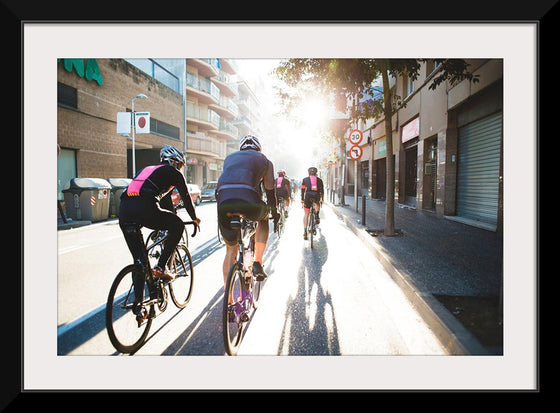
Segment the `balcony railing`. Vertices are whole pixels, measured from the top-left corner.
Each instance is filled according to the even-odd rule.
[[[205,107],[199,106],[192,102],[187,102],[186,113],[186,117],[197,119],[204,122],[211,123],[219,129],[220,120],[220,116],[213,111]]]
[[[187,133],[187,151],[198,152],[203,152],[208,154],[212,154],[218,157],[225,157],[227,151],[225,142],[212,138],[204,134],[200,133],[192,134],[194,133]]]
[[[202,78],[198,76],[191,73],[187,72],[186,81],[187,85],[192,87],[198,90],[200,90],[209,94],[216,99],[220,99],[220,93],[218,87],[211,82],[209,78]]]

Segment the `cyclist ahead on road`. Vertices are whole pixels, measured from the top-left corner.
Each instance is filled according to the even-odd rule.
[[[172,281],[173,276],[165,270],[165,265],[181,238],[184,228],[184,221],[173,212],[171,193],[174,188],[178,190],[187,211],[191,218],[198,226],[201,221],[197,217],[184,177],[181,171],[185,164],[185,157],[179,150],[172,146],[166,144],[160,151],[161,164],[148,166],[139,171],[127,188],[122,194],[119,209],[119,224],[134,260],[142,256],[142,251],[145,247],[142,239],[127,232],[125,224],[135,223],[154,230],[167,230],[169,235],[164,244],[161,256],[152,270],[154,277]]]
[[[227,217],[227,213],[241,213],[248,219],[257,222],[255,241],[255,259],[253,265],[253,273],[260,281],[268,275],[264,272],[262,261],[268,238],[269,228],[268,219],[269,209],[273,213],[275,229],[280,215],[276,211],[276,204],[273,163],[261,152],[261,144],[256,136],[248,135],[241,139],[240,150],[228,155],[224,162],[223,171],[217,182],[217,203],[219,228],[226,245],[226,254],[223,265],[224,285],[229,271],[236,258],[238,238],[238,231],[230,226],[231,217]],[[263,184],[266,193],[267,203],[263,203],[261,184]]]
[[[288,217],[288,210],[290,202],[291,196],[291,184],[289,180],[286,176],[285,171],[281,170],[277,172],[277,177],[275,183],[276,195],[277,199],[283,199],[284,204],[283,207],[283,211],[286,217]]]
[[[315,202],[316,224],[320,222],[319,215],[320,207],[323,202],[324,190],[323,182],[321,178],[317,177],[317,167],[309,167],[308,172],[309,176],[303,178],[301,188],[301,201],[304,208],[304,217],[303,221],[304,229],[304,239],[307,239],[307,226],[310,209],[312,204],[313,199]]]

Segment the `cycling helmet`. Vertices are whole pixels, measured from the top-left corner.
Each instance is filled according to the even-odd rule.
[[[316,175],[317,173],[317,168],[315,167],[312,167],[308,168],[308,173],[311,175]]]
[[[172,161],[181,162],[179,163],[185,164],[186,162],[185,158],[182,152],[170,145],[165,145],[160,152],[160,159],[163,164],[165,162],[172,166]]]
[[[259,141],[255,136],[251,135],[246,135],[241,139],[240,144],[240,150],[246,150],[251,149],[256,150],[260,152],[261,150],[261,145]]]

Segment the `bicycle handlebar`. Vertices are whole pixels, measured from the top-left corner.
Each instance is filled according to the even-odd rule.
[[[192,232],[191,237],[194,237],[196,234],[199,228],[199,227],[195,221],[184,221],[184,224],[187,225],[193,225],[194,227],[193,234]]]

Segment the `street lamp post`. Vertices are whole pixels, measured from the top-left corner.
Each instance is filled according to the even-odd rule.
[[[131,100],[131,108],[132,114],[131,118],[132,122],[132,161],[133,163],[132,170],[133,168],[132,175],[134,177],[136,173],[135,150],[135,115],[134,104],[135,100],[139,99],[140,98],[146,98],[148,97],[144,94],[139,93],[136,97]]]

